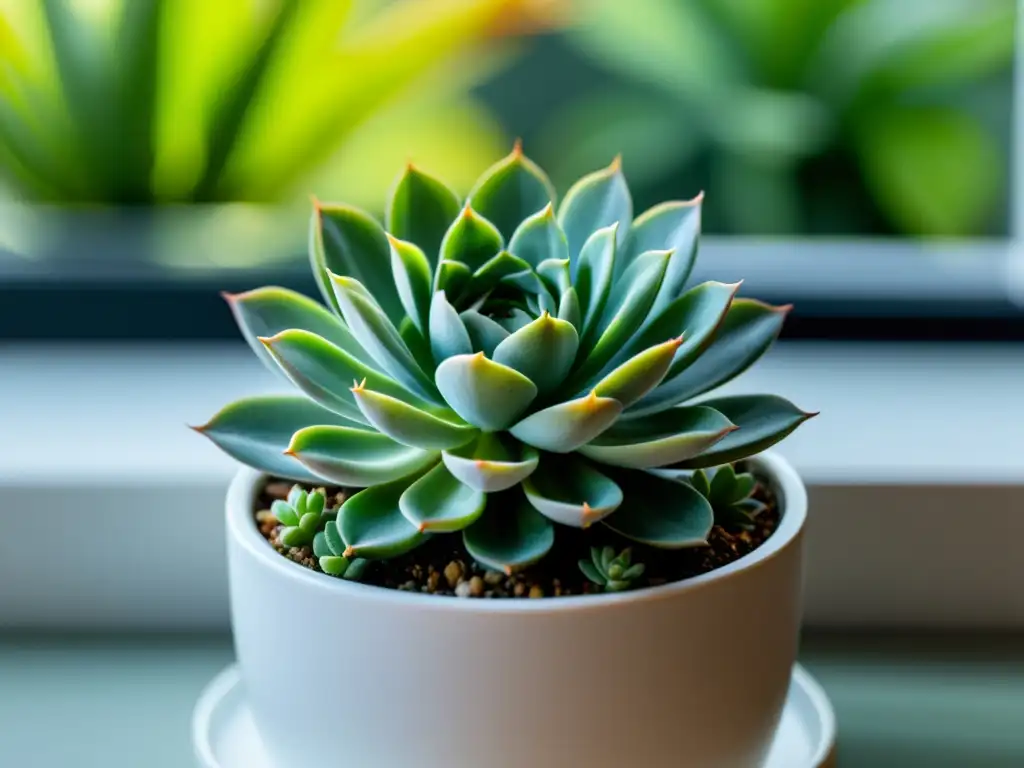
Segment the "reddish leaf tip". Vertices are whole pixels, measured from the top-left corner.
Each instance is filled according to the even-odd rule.
[[[342,555],[347,558],[352,557],[356,553],[356,549],[352,546],[347,546]]]
[[[503,570],[506,576],[511,577],[513,574],[513,570],[511,566],[504,566]]]
[[[521,137],[517,137],[514,142],[512,152],[511,154],[513,158],[519,158],[523,156],[523,142]]]
[[[233,294],[229,292],[225,291],[221,291],[220,295],[224,300],[230,304],[234,304],[238,299],[241,294]]]

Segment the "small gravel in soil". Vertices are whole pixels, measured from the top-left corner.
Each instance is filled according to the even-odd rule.
[[[591,546],[613,545],[619,551],[629,544],[600,525],[583,530],[561,526],[558,531],[553,549],[541,562],[511,576],[481,567],[469,556],[459,535],[437,535],[407,554],[390,560],[372,562],[361,579],[364,583],[398,590],[464,598],[539,598],[596,593],[602,590],[584,577],[578,566],[579,559],[589,559]],[[646,565],[644,576],[635,583],[634,589],[655,586],[688,578],[717,569],[753,551],[772,535],[779,521],[779,511],[771,489],[762,480],[755,491],[755,497],[767,505],[750,531],[727,530],[717,525],[713,528],[707,546],[668,551],[633,543],[633,560]],[[255,517],[260,532],[279,553],[312,570],[321,571],[310,547],[283,547],[278,538],[281,527],[268,509],[274,500],[286,498],[292,484],[273,480],[266,485],[257,502]],[[348,489],[321,487],[328,497],[328,505],[334,509],[346,499]]]

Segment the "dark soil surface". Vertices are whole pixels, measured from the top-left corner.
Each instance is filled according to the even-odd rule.
[[[679,581],[719,568],[753,551],[772,535],[779,521],[779,511],[775,499],[766,483],[760,481],[753,496],[768,506],[756,519],[752,530],[729,530],[717,525],[713,528],[707,546],[678,550],[662,550],[627,541],[600,525],[584,530],[563,526],[557,526],[554,548],[541,562],[511,576],[482,568],[467,553],[458,534],[437,535],[407,554],[390,560],[372,562],[361,578],[361,582],[387,588],[449,596],[498,598],[559,596],[598,593],[603,590],[583,576],[578,564],[580,559],[590,559],[590,547],[612,545],[618,552],[627,546],[632,546],[634,563],[644,563],[646,572],[631,587],[637,589]],[[280,527],[269,510],[272,500],[286,497],[293,483],[274,480],[267,484],[258,499],[255,517],[261,533],[278,552],[305,567],[321,572],[317,561],[309,547],[292,548],[281,546],[277,538]],[[327,494],[328,507],[339,506],[352,490],[320,486]]]

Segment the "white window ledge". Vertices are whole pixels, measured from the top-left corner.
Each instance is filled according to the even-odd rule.
[[[0,355],[0,627],[223,627],[228,622],[221,503],[235,464],[185,425],[202,423],[225,403],[243,394],[287,390],[244,346],[238,345],[179,346],[7,345]],[[887,345],[784,342],[726,390],[774,392],[821,414],[786,440],[778,450],[795,464],[812,491],[808,544],[807,619],[810,625],[1024,626],[1024,560],[1018,553],[1024,529],[1024,452],[1020,448],[1024,411],[1024,347],[1009,345]]]

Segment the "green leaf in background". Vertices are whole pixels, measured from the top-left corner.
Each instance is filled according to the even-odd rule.
[[[866,118],[858,135],[858,148],[863,164],[865,180],[883,209],[901,229],[920,235],[941,236],[965,236],[983,227],[992,214],[1005,171],[993,138],[970,116],[951,109],[938,107],[894,107]]]
[[[560,184],[570,183],[592,169],[595,162],[621,154],[632,185],[643,190],[656,184],[669,168],[679,168],[688,163],[699,149],[700,140],[696,126],[690,124],[685,110],[657,96],[620,87],[601,90],[599,94],[581,96],[558,107],[538,140],[538,155],[543,157],[555,181]]]

